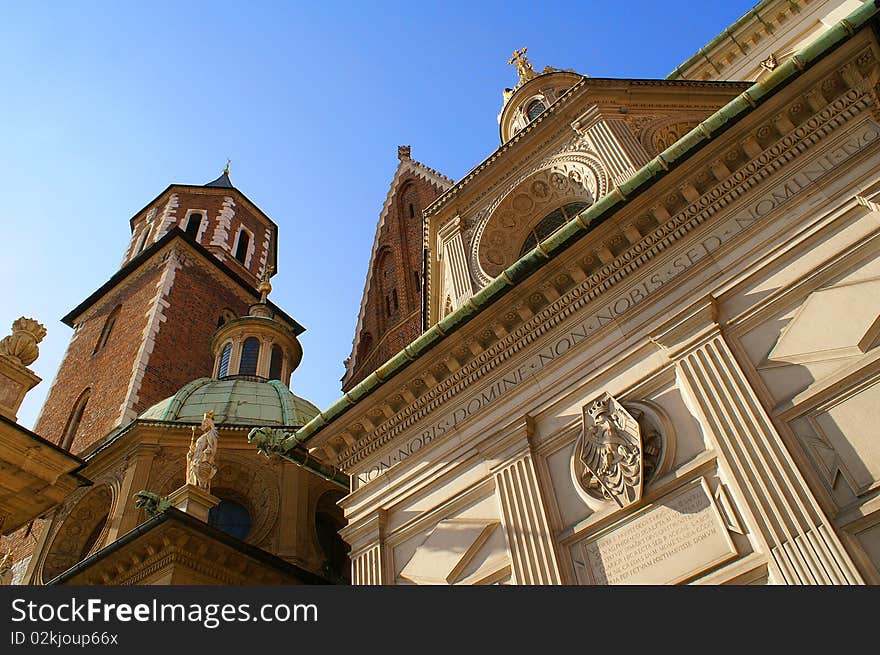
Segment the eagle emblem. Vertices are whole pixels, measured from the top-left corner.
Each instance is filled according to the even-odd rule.
[[[642,494],[644,475],[643,443],[639,423],[616,399],[606,393],[583,408],[583,429],[575,448],[575,467],[578,482],[586,492],[597,498],[615,501],[620,508],[640,500]]]

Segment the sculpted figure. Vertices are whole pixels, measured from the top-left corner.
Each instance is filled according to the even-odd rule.
[[[187,456],[187,473],[186,482],[206,490],[210,490],[210,482],[218,470],[214,464],[218,447],[218,433],[213,422],[213,412],[208,412],[204,416],[201,426],[203,432],[197,440],[191,441],[189,452]],[[195,428],[193,428],[193,438],[195,434]]]
[[[582,436],[577,447],[577,455],[583,467],[581,481],[585,489],[592,494],[615,501],[621,508],[640,499],[643,485],[643,464],[641,434],[637,421],[611,396],[604,394],[600,398],[584,408],[584,426]]]

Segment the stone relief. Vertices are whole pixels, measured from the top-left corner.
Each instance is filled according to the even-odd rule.
[[[612,396],[606,393],[583,408],[583,428],[575,446],[572,458],[572,473],[576,486],[593,498],[604,501],[614,501],[621,509],[640,500],[645,484],[656,476],[664,461],[664,440],[658,428],[645,419],[644,413],[634,408],[631,412]]]
[[[107,529],[108,519],[112,512],[114,501],[114,495],[109,485],[102,485],[92,489],[74,505],[71,511],[59,522],[59,526],[51,541],[42,565],[42,581],[47,582],[86,557],[102,544]]]
[[[593,202],[602,186],[596,170],[584,162],[567,160],[552,164],[523,180],[504,196],[476,231],[471,251],[472,265],[481,286],[487,284],[505,268],[518,259],[520,249],[531,228],[547,214],[568,202],[580,201]]]

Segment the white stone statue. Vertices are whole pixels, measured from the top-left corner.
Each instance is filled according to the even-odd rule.
[[[186,482],[208,491],[210,490],[210,483],[217,471],[215,463],[218,446],[218,433],[213,422],[214,412],[209,412],[204,415],[201,425],[202,434],[195,440],[195,428],[193,428],[193,437],[187,457],[187,467]]]

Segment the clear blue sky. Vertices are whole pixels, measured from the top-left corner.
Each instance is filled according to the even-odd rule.
[[[36,318],[49,329],[34,369],[44,381],[29,394],[19,414],[19,423],[32,427],[73,332],[58,320],[116,272],[129,238],[128,218],[171,183],[202,184],[215,178],[231,157],[233,182],[279,224],[279,268],[271,298],[306,327],[303,362],[292,378],[292,390],[325,408],[339,396],[343,360],[349,354],[376,222],[397,162],[396,146],[411,144],[414,158],[457,180],[499,146],[497,119],[504,87],[515,84],[515,71],[505,63],[514,49],[525,46],[536,69],[549,65],[598,77],[661,78],[750,8],[754,1],[698,2],[623,2],[193,2],[6,2],[0,5],[0,223],[4,234],[0,273],[5,287],[0,309],[0,337],[20,314]]]

